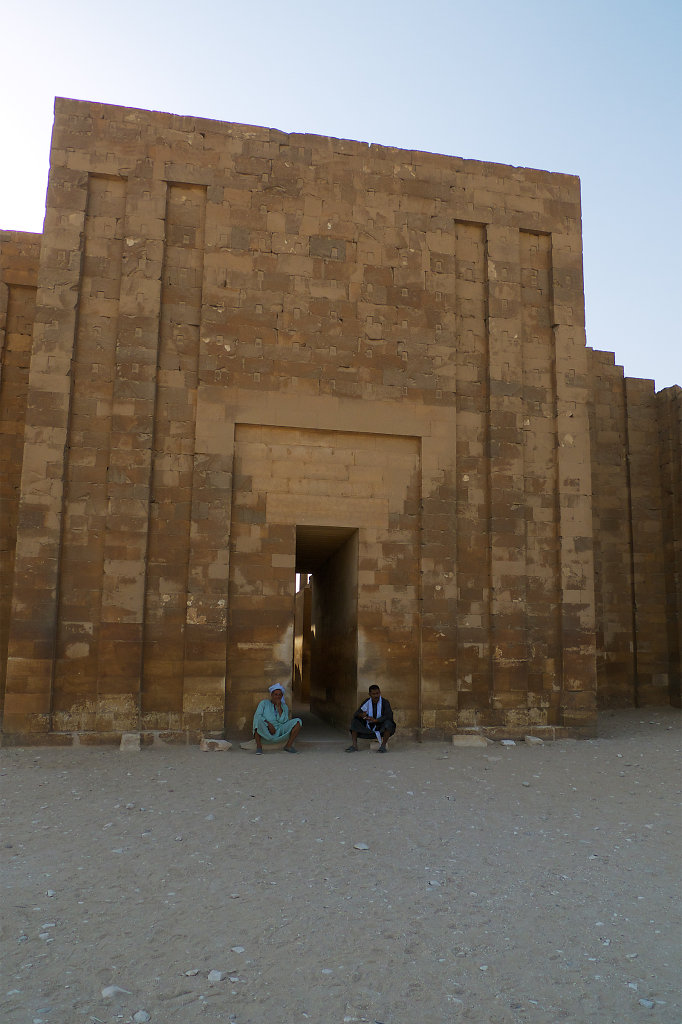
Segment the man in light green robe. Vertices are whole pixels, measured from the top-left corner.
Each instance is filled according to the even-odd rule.
[[[288,707],[284,700],[284,693],[282,687],[276,683],[269,687],[270,698],[262,700],[258,705],[253,718],[253,734],[256,744],[256,754],[263,754],[262,743],[275,743],[287,740],[283,750],[290,753],[299,753],[293,743],[301,728],[302,722],[300,718],[290,718]]]

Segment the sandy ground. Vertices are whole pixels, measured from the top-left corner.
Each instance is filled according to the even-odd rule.
[[[444,1024],[448,1022],[618,1024],[679,1024],[682,1017],[680,974],[680,714],[670,708],[603,714],[599,739],[471,750],[444,743],[396,744],[388,754],[344,754],[345,736],[311,729],[298,757],[274,751],[260,757],[235,747],[229,752],[202,753],[195,747],[153,747],[133,754],[116,749],[2,749],[2,965],[0,1017],[6,1024],[233,1021],[237,1024],[330,1024],[364,1021],[392,1024]]]

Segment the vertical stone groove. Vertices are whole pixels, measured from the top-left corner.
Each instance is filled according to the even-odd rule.
[[[33,320],[35,312],[36,286],[8,283],[6,290],[6,308],[0,364],[0,441],[2,445],[0,456],[0,579],[2,583],[0,590],[0,706],[4,697],[8,644],[9,624],[13,587],[21,476],[23,456]]]
[[[105,533],[108,510],[107,482],[115,374],[115,351],[118,326],[126,184],[125,179],[92,174],[88,176],[79,295],[72,360],[72,382],[68,432],[70,441],[65,458],[63,512],[57,592],[58,622],[52,709],[53,728],[91,729],[97,724],[97,699],[93,699],[91,682],[98,693],[98,677]]]
[[[183,711],[185,624],[188,579],[196,410],[202,305],[206,188],[171,181],[167,187],[155,402],[152,439],[151,495],[146,572],[142,685],[142,711],[144,723],[153,728],[179,728]]]

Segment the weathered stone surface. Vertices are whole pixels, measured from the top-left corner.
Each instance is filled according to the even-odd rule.
[[[218,739],[202,738],[199,746],[201,751],[227,751],[231,749],[232,744],[226,740],[222,739]]]
[[[262,748],[264,753],[269,752],[281,751],[286,744],[286,740],[282,739],[281,741],[268,743],[263,741]],[[254,739],[240,743],[239,745],[242,750],[250,752],[255,752],[257,748],[255,740]]]
[[[127,751],[138,751],[141,749],[140,738],[140,733],[125,733],[121,736],[120,749],[122,752]]]
[[[400,737],[443,737],[472,728],[491,738],[590,734],[598,706],[680,700],[682,390],[624,379],[612,356],[585,347],[579,180],[567,175],[76,101],[57,99],[44,234],[0,232],[0,471],[0,574],[0,677],[4,738],[81,735],[83,743],[116,742],[126,733],[169,744],[225,734],[246,738],[256,703],[276,681],[326,719],[345,728],[370,683],[378,681],[396,709]],[[296,600],[295,573],[312,574],[313,586]]]
[[[456,747],[486,748],[493,742],[482,735],[466,734],[456,734],[452,736],[452,745]]]

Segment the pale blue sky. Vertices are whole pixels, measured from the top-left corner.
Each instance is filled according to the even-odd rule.
[[[682,299],[682,87],[682,3],[678,0],[571,0],[565,4],[544,0],[473,0],[345,0],[336,4],[306,0],[245,2],[123,0],[107,5],[81,0],[13,3],[2,17],[0,112],[0,227],[36,231],[42,227],[54,97],[58,95],[318,134],[576,174],[581,177],[588,345],[613,352],[629,376],[655,378],[657,389],[682,382],[682,335],[679,310]]]

